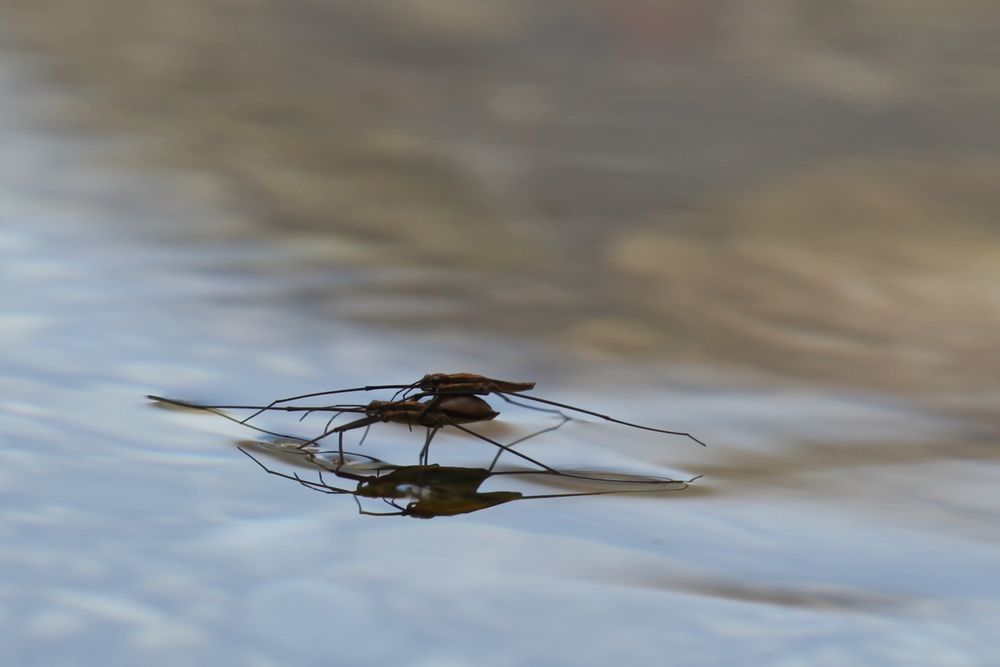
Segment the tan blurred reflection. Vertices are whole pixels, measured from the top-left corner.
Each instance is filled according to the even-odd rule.
[[[726,357],[787,372],[897,389],[951,389],[990,384],[997,375],[995,331],[1000,330],[1000,231],[993,222],[1000,207],[1000,161],[924,158],[911,161],[840,161],[782,179],[747,193],[707,204],[718,213],[688,222],[667,213],[662,221],[628,233],[610,245],[607,261],[617,279],[615,293],[649,320],[659,321],[662,329],[682,332],[677,342],[699,356]],[[664,344],[647,335],[643,347]],[[678,233],[681,225],[692,231]]]
[[[204,197],[208,182],[238,223],[206,220],[186,231],[192,238],[245,236],[302,247],[302,262],[278,268],[293,276],[306,265],[373,268],[364,283],[295,290],[285,298],[322,314],[417,330],[484,332],[543,340],[599,357],[745,366],[818,380],[903,391],[974,391],[993,386],[999,371],[993,333],[1000,324],[1000,229],[997,224],[1000,140],[991,108],[1000,100],[1000,8],[994,3],[768,1],[740,3],[593,0],[583,3],[407,1],[391,3],[291,1],[0,0],[6,40],[46,62],[46,75],[80,95],[73,122],[88,119],[96,132],[138,138],[141,148],[118,159],[161,172],[189,174],[186,197]]]

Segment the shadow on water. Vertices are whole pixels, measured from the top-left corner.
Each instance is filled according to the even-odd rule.
[[[729,494],[743,496],[749,492],[768,492],[780,487],[801,488],[814,498],[825,490],[832,490],[833,485],[842,490],[846,476],[863,469],[914,466],[952,461],[989,462],[1000,459],[1000,450],[994,438],[949,439],[924,442],[909,441],[865,443],[848,447],[842,443],[802,442],[784,446],[778,445],[767,451],[728,451],[723,462],[699,462],[699,469],[705,476],[724,483],[712,489],[701,489],[698,493]],[[831,484],[825,484],[817,478],[826,473],[836,473],[840,476],[831,478]]]
[[[794,587],[772,583],[763,585],[691,572],[679,574],[650,573],[637,577],[634,572],[622,582],[648,589],[657,589],[749,603],[787,607],[813,611],[842,612],[881,615],[887,613],[905,613],[913,607],[913,600],[906,597],[844,586],[798,585]]]

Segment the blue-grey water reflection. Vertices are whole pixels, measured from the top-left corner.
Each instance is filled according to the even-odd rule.
[[[0,336],[0,538],[0,657],[16,665],[345,664],[482,665],[734,664],[991,665],[1000,649],[1000,519],[995,331],[1000,322],[997,129],[998,16],[983,3],[832,10],[823,3],[590,2],[584,7],[413,0],[368,9],[343,3],[261,2],[237,21],[224,3],[143,3],[92,2],[82,16],[67,3],[0,2]],[[703,479],[681,494],[537,500],[431,521],[360,516],[351,498],[322,496],[263,473],[234,447],[254,433],[220,418],[150,409],[148,392],[207,402],[255,402],[338,386],[413,380],[430,371],[468,371],[539,382],[538,394],[698,435],[712,446],[581,420],[523,445],[524,452],[560,467]],[[362,450],[393,462],[414,464],[421,439],[404,428],[380,424]],[[444,464],[483,465],[495,454],[488,445],[442,433],[432,451]],[[504,421],[485,430],[505,441],[549,424],[547,417],[498,405]],[[269,414],[260,424],[310,437],[316,426]]]

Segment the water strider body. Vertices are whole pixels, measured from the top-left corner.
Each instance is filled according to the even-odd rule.
[[[380,421],[439,428],[447,425],[471,423],[493,420],[500,415],[486,401],[472,394],[437,395],[431,400],[426,402],[415,399],[406,399],[398,401],[371,401],[365,408],[366,417],[351,423],[343,425],[344,430]]]
[[[407,399],[396,401],[371,401],[364,409],[366,416],[362,418],[329,430],[313,442],[333,433],[338,433],[338,449],[343,457],[343,432],[359,428],[366,428],[375,423],[388,422],[427,427],[427,434],[419,458],[420,463],[428,464],[430,443],[437,431],[445,426],[452,426],[493,420],[499,415],[486,401],[472,394],[437,395],[427,402],[414,399]],[[462,429],[481,438],[485,437],[463,428]],[[506,450],[507,446],[497,445]]]

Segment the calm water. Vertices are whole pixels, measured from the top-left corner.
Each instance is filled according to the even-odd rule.
[[[266,2],[234,24],[222,3],[172,4],[155,15],[97,2],[83,19],[56,1],[52,15],[13,0],[0,3],[0,342],[0,498],[0,657],[15,665],[347,664],[480,665],[728,664],[811,665],[993,665],[1000,648],[1000,549],[996,331],[1000,321],[1000,140],[991,111],[1000,97],[995,10],[961,2],[944,16],[933,6],[835,16],[820,5],[600,2],[543,12],[513,1],[477,11],[453,2],[412,0],[390,10]],[[350,498],[321,496],[261,472],[233,446],[254,433],[218,418],[152,409],[148,392],[208,402],[255,402],[333,387],[412,380],[429,371],[469,371],[538,382],[538,394],[698,435],[712,446],[581,420],[523,445],[523,451],[559,467],[702,478],[682,494],[531,500],[432,521],[360,516]],[[399,426],[374,429],[362,451],[399,463],[415,463],[420,437]],[[444,463],[482,465],[494,455],[487,444],[443,435],[431,452]],[[485,431],[504,441],[550,424],[545,416],[499,406],[504,421]],[[309,437],[317,425],[273,416],[261,424]]]

